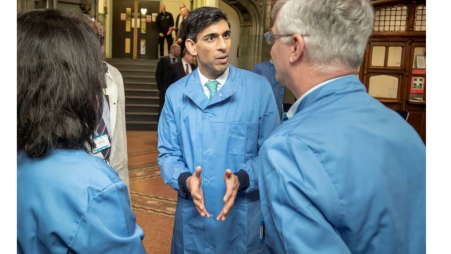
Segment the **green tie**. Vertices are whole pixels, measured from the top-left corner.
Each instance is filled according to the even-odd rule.
[[[207,81],[206,85],[210,93],[210,97],[209,99],[213,98],[214,95],[217,91],[217,87],[219,83],[218,81],[214,80],[210,80],[208,81]]]

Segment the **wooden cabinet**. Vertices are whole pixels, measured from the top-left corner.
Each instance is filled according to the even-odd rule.
[[[369,40],[364,60],[359,72],[359,77],[366,86],[368,93],[388,107],[394,110],[406,111],[410,114],[407,120],[419,134],[422,139],[426,144],[426,25],[426,1],[393,0],[372,1],[375,9],[375,20],[373,33]]]
[[[426,142],[426,104],[421,102],[412,102],[407,104],[407,111],[409,112],[408,121],[412,126],[418,133],[422,139],[425,144]]]

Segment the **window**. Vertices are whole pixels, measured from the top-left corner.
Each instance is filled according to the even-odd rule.
[[[374,97],[380,98],[397,99],[398,97],[399,78],[393,76],[385,75],[375,75],[370,77],[369,82],[369,94]]]
[[[384,46],[374,46],[372,52],[371,65],[374,66],[378,66],[383,67],[385,64],[385,55],[386,47]]]
[[[403,48],[398,46],[392,46],[390,47],[389,47],[387,63],[387,66],[392,67],[399,67],[401,66],[402,58],[402,54]]]
[[[426,31],[426,6],[422,5],[418,6],[417,6],[415,14],[415,16],[414,31]]]
[[[408,12],[407,6],[401,5],[391,7],[377,8],[375,10],[375,15],[374,30],[372,31],[379,32],[402,32],[406,31],[407,21],[407,10]]]
[[[370,67],[374,67],[378,68],[385,67],[389,68],[398,69],[404,67],[404,50],[407,44],[398,42],[375,42],[371,44],[371,49]]]

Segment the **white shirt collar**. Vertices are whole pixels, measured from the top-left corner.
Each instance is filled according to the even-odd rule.
[[[302,95],[290,108],[286,115],[288,117],[286,118],[290,118],[296,113],[298,106],[299,106],[301,101],[308,95],[317,89],[329,83],[344,77],[348,76],[350,75],[345,75],[347,76],[344,76],[328,80],[321,83],[315,86]]]
[[[210,98],[210,93],[206,85],[206,83],[210,80],[204,76],[200,71],[200,68],[197,68],[200,79],[205,95],[209,98]],[[224,73],[219,77],[215,80],[220,84],[218,84],[217,91],[219,91],[225,83],[226,82],[229,75],[229,66]]]
[[[220,86],[224,85],[229,75],[229,66],[224,73],[219,77],[215,80],[219,82],[218,87],[218,91]],[[210,80],[204,76],[200,71],[200,68],[197,68],[201,82],[202,85],[205,86],[206,82]]]

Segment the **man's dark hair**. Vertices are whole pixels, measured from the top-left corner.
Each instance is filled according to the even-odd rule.
[[[87,151],[87,144],[93,149],[94,145],[92,137],[102,115],[102,109],[103,97],[102,90],[105,86],[105,79],[100,44],[91,28],[84,22],[55,10],[32,10],[18,15],[17,20],[17,148],[24,151],[30,158],[38,158],[47,155],[51,149],[82,149]]]
[[[218,8],[210,7],[202,7],[194,10],[190,13],[183,23],[183,27],[185,30],[186,39],[190,39],[197,43],[197,35],[203,30],[207,27],[222,20],[226,20],[231,29],[231,25],[229,21],[226,13],[222,10]]]

